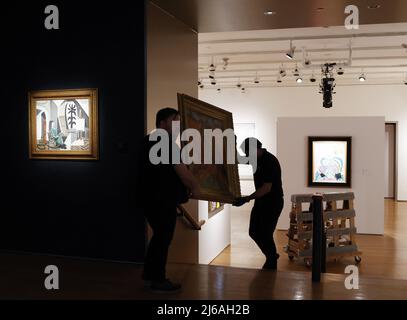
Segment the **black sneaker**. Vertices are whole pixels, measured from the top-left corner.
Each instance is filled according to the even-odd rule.
[[[151,291],[156,292],[162,292],[164,293],[177,292],[181,289],[181,285],[176,283],[172,283],[170,280],[166,279],[162,281],[152,281],[150,288]]]

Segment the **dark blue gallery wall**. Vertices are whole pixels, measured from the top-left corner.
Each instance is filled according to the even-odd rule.
[[[1,130],[2,184],[0,218],[0,249],[129,261],[143,261],[145,245],[145,222],[138,205],[137,193],[141,183],[137,179],[137,152],[144,133],[145,114],[144,91],[144,5],[141,0],[131,6],[128,2],[77,1],[51,2],[58,6],[60,15],[60,30],[49,31],[44,28],[44,10],[47,4],[39,1],[2,5],[0,22],[1,60]],[[99,125],[100,161],[30,160],[28,156],[28,92],[34,89],[98,88],[99,92]]]

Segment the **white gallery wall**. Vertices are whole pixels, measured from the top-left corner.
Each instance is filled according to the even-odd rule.
[[[268,150],[277,154],[277,118],[282,117],[358,117],[375,116],[384,117],[386,122],[397,122],[397,157],[396,161],[397,173],[397,185],[396,192],[397,200],[407,200],[407,146],[405,142],[407,138],[407,85],[371,85],[367,84],[363,85],[349,86],[337,86],[336,90],[337,94],[333,95],[334,103],[333,109],[323,109],[322,104],[322,97],[318,92],[318,86],[267,87],[247,88],[244,95],[234,88],[224,89],[219,93],[212,89],[205,89],[198,91],[200,99],[232,112],[235,123],[255,123],[256,136],[260,139]],[[384,146],[375,148],[377,156],[383,157],[384,151]],[[384,181],[378,182],[384,187]],[[383,135],[385,129],[383,124]]]
[[[358,233],[375,234],[384,234],[384,201],[385,193],[384,178],[385,174],[384,170],[385,128],[385,117],[303,117],[292,117],[288,118],[279,118],[277,122],[277,154],[282,168],[285,197],[285,207],[280,219],[278,229],[289,229],[289,214],[291,205],[290,198],[292,194],[299,194],[321,192],[354,192],[355,196],[356,225]],[[351,188],[307,188],[308,164],[308,136],[352,136],[351,183]],[[379,154],[376,150],[382,150]]]
[[[177,93],[180,92],[196,97],[198,89],[196,85],[198,60],[198,35],[187,26],[159,8],[149,2],[148,6],[147,63],[147,133],[155,128],[155,117],[158,110],[165,107],[172,107],[177,109]],[[179,263],[208,263],[216,257],[230,242],[230,206],[224,206],[226,208],[209,219],[208,214],[208,202],[192,200],[184,206],[195,220],[206,220],[200,231],[191,229],[190,225],[182,218],[178,218],[175,234],[169,252],[169,261]]]

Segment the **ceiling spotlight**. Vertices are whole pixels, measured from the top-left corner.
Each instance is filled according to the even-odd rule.
[[[198,86],[201,86],[202,85],[202,81],[200,80],[198,80]]]
[[[282,83],[281,75],[279,74],[277,77],[277,81],[276,79],[277,83]]]
[[[217,91],[219,93],[221,93],[221,88],[218,88]]]
[[[202,84],[198,87],[201,89],[205,88],[204,87],[204,85]]]
[[[337,70],[337,74],[339,75],[343,75],[344,73],[344,69],[341,67],[340,66]]]
[[[216,70],[216,68],[214,64],[212,63],[209,68],[210,73],[211,72],[215,72]]]
[[[366,81],[366,77],[364,73],[362,73],[359,77],[359,81],[361,82],[365,82]]]
[[[291,60],[295,59],[294,58],[295,52],[296,47],[294,46],[293,45],[291,40],[290,42],[290,51],[286,53],[286,57]]]
[[[285,77],[286,76],[286,72],[283,68],[282,66],[280,70],[280,75],[281,77]]]
[[[297,67],[296,67],[293,73],[293,74],[295,77],[299,77],[300,75],[300,73]]]
[[[223,60],[223,70],[226,70],[229,63],[229,58],[225,57],[221,60]]]
[[[310,79],[310,82],[315,83],[316,82],[316,78],[315,77],[313,73]]]
[[[267,16],[274,15],[277,13],[275,11],[267,10],[269,11],[265,11],[264,14],[265,15]]]
[[[298,77],[296,80],[297,83],[302,83],[303,81],[302,77]]]
[[[237,88],[241,88],[242,86],[240,83],[240,81],[236,86]]]
[[[244,87],[241,88],[241,93],[245,93],[245,91],[246,91]]]
[[[404,81],[404,84],[407,85],[407,73]]]
[[[212,85],[216,85],[217,84],[216,79],[212,79],[211,84]]]
[[[256,75],[254,81],[255,84],[259,84],[260,82],[257,72],[256,71]]]

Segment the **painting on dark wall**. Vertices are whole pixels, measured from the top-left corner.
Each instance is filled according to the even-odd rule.
[[[30,158],[45,159],[71,159],[94,160],[98,160],[98,120],[97,89],[81,89],[77,90],[39,91],[30,92],[29,97],[29,107],[30,121],[29,126]]]
[[[190,170],[199,181],[202,194],[200,200],[215,201],[225,203],[232,203],[236,198],[240,197],[240,182],[238,172],[238,166],[236,161],[232,164],[228,164],[227,159],[227,142],[225,138],[220,146],[213,142],[212,156],[214,160],[209,164],[205,164],[204,156],[205,152],[204,147],[204,129],[210,129],[212,130],[219,129],[223,132],[228,129],[233,129],[233,121],[231,113],[189,96],[178,93],[178,104],[181,117],[181,130],[190,129],[196,129],[202,138],[201,163],[199,164],[194,163],[189,165]],[[217,165],[215,160],[217,152],[223,154],[223,163]]]
[[[351,187],[351,147],[352,137],[309,137],[309,150],[308,173],[308,186]]]

